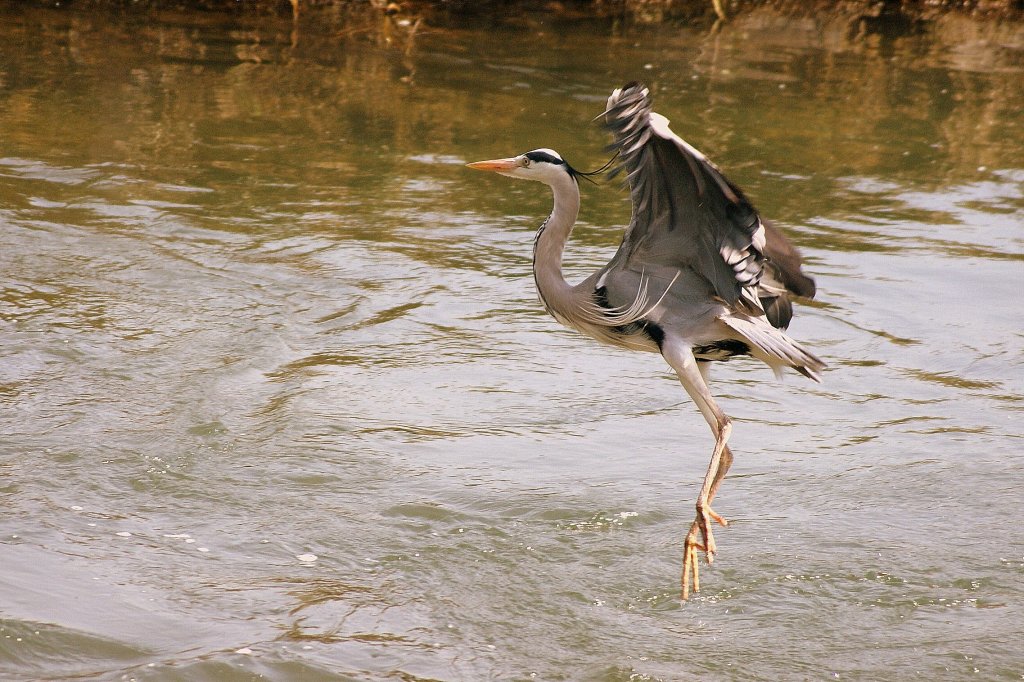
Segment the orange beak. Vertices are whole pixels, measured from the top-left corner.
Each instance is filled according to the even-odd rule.
[[[505,158],[503,159],[498,159],[481,161],[467,164],[468,167],[479,170],[498,172],[508,172],[520,167],[514,158]]]

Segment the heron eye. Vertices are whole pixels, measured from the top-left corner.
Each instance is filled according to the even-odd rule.
[[[525,168],[529,167],[531,163],[530,159],[524,156],[521,160],[520,165]]]

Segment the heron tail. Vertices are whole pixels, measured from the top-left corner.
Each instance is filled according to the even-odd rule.
[[[827,366],[823,361],[780,330],[774,328],[762,318],[739,315],[731,315],[720,318],[725,324],[738,333],[751,345],[751,354],[770,366],[777,375],[781,374],[782,367],[789,367],[820,384],[821,378],[820,374]]]

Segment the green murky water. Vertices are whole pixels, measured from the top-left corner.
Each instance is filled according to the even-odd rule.
[[[1020,679],[1024,671],[1024,517],[1021,504],[1024,286],[1024,28],[950,17],[918,26],[754,13],[718,27],[552,19],[426,23],[325,13],[293,22],[271,17],[40,11],[7,4],[0,25],[0,677],[7,679],[271,680]],[[606,135],[592,122],[612,87],[643,78],[677,132],[710,155],[803,248],[819,299],[800,308],[791,332],[831,364],[822,386],[739,361],[716,369],[715,391],[734,424],[736,463],[715,507],[734,523],[716,534],[721,554],[691,602],[677,602],[682,540],[712,445],[704,423],[659,358],[599,347],[555,325],[537,303],[530,274],[531,237],[551,204],[544,187],[467,172],[462,163],[552,146],[583,169],[604,163]],[[612,253],[630,209],[616,183],[585,187],[582,219],[567,254],[571,280],[590,272]]]

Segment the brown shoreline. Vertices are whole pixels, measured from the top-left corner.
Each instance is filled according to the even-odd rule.
[[[157,10],[274,14],[288,15],[327,8],[356,12],[365,10],[394,14],[408,14],[439,19],[445,17],[472,17],[509,18],[525,14],[546,14],[563,19],[626,19],[640,23],[711,21],[727,20],[766,7],[779,13],[797,16],[822,15],[850,16],[879,21],[925,21],[949,14],[956,14],[985,19],[1024,21],[1024,0],[650,0],[514,0],[510,1],[462,0],[34,0],[29,2],[5,3],[0,4],[60,9],[112,9],[134,13]]]

